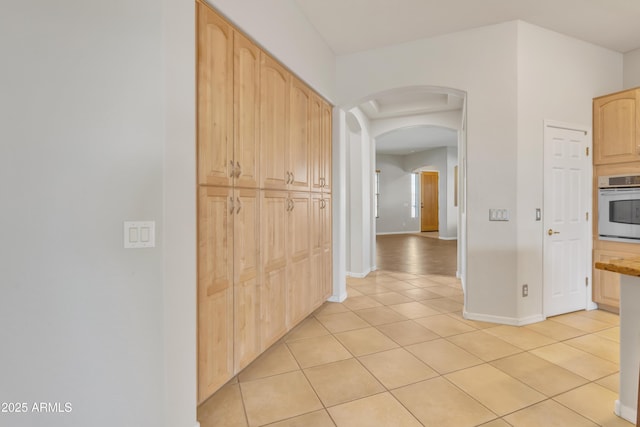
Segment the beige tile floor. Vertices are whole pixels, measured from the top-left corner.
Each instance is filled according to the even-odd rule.
[[[343,303],[326,303],[197,409],[201,427],[234,426],[364,427],[411,426],[443,427],[504,426],[527,427],[632,426],[612,413],[617,398],[619,361],[619,319],[616,315],[600,311],[570,313],[532,325],[517,327],[465,320],[462,316],[462,293],[459,283],[451,277],[378,271],[364,279],[348,279],[349,298]]]

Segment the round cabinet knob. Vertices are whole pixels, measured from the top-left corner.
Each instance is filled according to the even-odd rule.
[[[548,232],[547,232],[549,236],[551,236],[555,234],[560,234],[560,232],[554,231],[551,229],[549,229]]]

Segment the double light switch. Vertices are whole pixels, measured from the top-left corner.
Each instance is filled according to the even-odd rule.
[[[155,247],[155,221],[124,221],[124,248],[146,248]]]

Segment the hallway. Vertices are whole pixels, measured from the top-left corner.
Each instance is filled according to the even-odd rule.
[[[416,274],[433,274],[456,277],[457,257],[457,240],[442,240],[428,236],[429,232],[409,234],[377,235],[376,240],[376,264],[379,270],[395,271]]]

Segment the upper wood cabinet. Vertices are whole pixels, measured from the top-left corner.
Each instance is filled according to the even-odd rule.
[[[332,138],[331,131],[332,107],[318,96],[314,94],[311,99],[310,116],[309,120],[310,138],[310,148],[311,152],[310,163],[312,173],[311,184],[311,191],[331,192],[331,144]]]
[[[233,178],[234,167],[233,160],[233,49],[233,29],[227,22],[207,6],[198,3],[197,74],[197,104],[198,184],[221,185],[230,185]]]
[[[197,93],[198,113],[198,184],[205,185],[237,186],[252,188],[259,188],[259,134],[260,108],[259,99],[261,50],[247,38],[235,30],[210,8],[198,2],[198,58],[197,73],[198,89]]]
[[[236,186],[254,188],[259,188],[260,124],[260,71],[261,51],[255,44],[238,32],[235,32],[234,37],[234,157],[234,177]]]
[[[640,88],[626,91],[597,98],[593,100],[594,154],[594,165],[604,164],[628,162],[640,160]]]
[[[327,192],[331,192],[332,174],[332,106],[326,102],[323,101],[321,105],[322,106],[321,115],[322,113],[321,126],[321,150],[322,174],[321,178],[323,191]]]
[[[263,52],[261,60],[261,75],[260,107],[261,123],[260,129],[261,149],[261,187],[267,189],[286,189],[290,181],[289,158],[287,151],[289,134],[288,124],[289,120],[289,98],[290,74],[279,64]]]
[[[290,132],[287,149],[288,155],[288,171],[289,177],[288,184],[288,188],[294,190],[309,191],[310,187],[311,173],[311,169],[309,165],[310,147],[310,134],[309,136],[310,121],[311,91],[300,81],[296,77],[291,78],[290,95],[290,117],[289,126]]]

